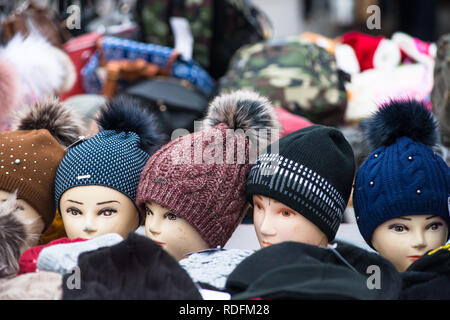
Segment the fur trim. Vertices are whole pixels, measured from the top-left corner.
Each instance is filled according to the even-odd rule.
[[[0,203],[0,278],[16,274],[19,268],[18,261],[21,255],[23,249],[27,243],[27,231],[26,227],[17,217],[21,210],[17,206],[15,193],[5,201]]]
[[[55,97],[50,97],[45,103],[38,103],[18,116],[18,122],[15,127],[15,130],[30,130],[47,129],[55,138],[60,144],[67,147],[77,141],[82,133],[81,121],[77,118],[69,108],[64,105]]]
[[[226,93],[216,97],[209,105],[208,112],[203,122],[204,128],[209,128],[222,123],[226,124],[229,128],[234,130],[241,129],[245,131],[255,132],[253,143],[261,147],[279,138],[279,132],[277,137],[271,137],[271,130],[276,130],[281,131],[281,126],[278,120],[276,113],[268,99],[255,92],[247,90],[239,90],[231,93]],[[267,136],[261,136],[257,134],[261,129],[266,129]]]
[[[118,132],[135,132],[140,138],[141,148],[148,153],[152,154],[167,142],[167,137],[161,129],[154,114],[149,112],[140,105],[136,99],[121,96],[112,99],[105,107],[101,109],[97,121],[100,130],[114,130]]]
[[[432,113],[426,107],[423,103],[413,100],[393,100],[381,106],[374,116],[368,120],[366,133],[369,147],[372,151],[383,145],[391,145],[399,138],[405,136],[415,141],[431,146],[435,145],[438,141],[437,123]]]

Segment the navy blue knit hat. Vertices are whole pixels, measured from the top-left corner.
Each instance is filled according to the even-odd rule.
[[[155,120],[154,116],[138,106],[134,100],[123,98],[113,100],[112,102],[102,109],[97,121],[101,131],[97,135],[71,147],[58,167],[55,180],[55,196],[56,206],[60,211],[59,202],[64,192],[74,187],[81,186],[95,185],[108,187],[116,190],[129,197],[131,201],[135,203],[137,189],[141,172],[150,156],[161,146],[166,142],[166,136],[162,134]]]
[[[361,234],[370,247],[373,232],[379,225],[393,218],[410,215],[435,215],[444,219],[450,227],[450,220],[448,208],[448,201],[450,194],[450,169],[443,159],[433,152],[432,147],[438,140],[437,125],[433,115],[424,105],[416,101],[393,101],[380,107],[377,113],[368,121],[367,134],[368,143],[373,151],[358,170],[354,187],[353,202],[357,223]]]

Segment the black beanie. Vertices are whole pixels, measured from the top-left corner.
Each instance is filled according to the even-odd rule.
[[[268,147],[267,151],[258,157],[248,176],[246,190],[248,199],[252,204],[252,195],[258,194],[278,201],[288,206],[301,214],[318,227],[327,237],[329,242],[333,240],[339,227],[350,196],[355,170],[354,154],[350,145],[341,132],[335,128],[315,125],[291,133]]]
[[[192,279],[173,257],[168,254],[163,248],[151,240],[135,233],[130,233],[125,240],[111,247],[104,247],[96,250],[83,253],[78,257],[78,265],[80,269],[81,281],[81,288],[70,289],[66,284],[70,280],[71,274],[66,274],[63,279],[63,300],[95,300],[99,299],[116,300],[201,300],[202,298]]]

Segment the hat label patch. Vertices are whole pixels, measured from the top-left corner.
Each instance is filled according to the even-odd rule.
[[[77,177],[77,181],[78,180],[88,179],[91,178],[91,175],[89,174],[85,175],[81,175]]]

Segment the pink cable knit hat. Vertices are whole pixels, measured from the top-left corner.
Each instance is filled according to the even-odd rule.
[[[245,185],[248,173],[258,154],[258,150],[263,151],[267,145],[279,138],[280,126],[270,102],[256,93],[249,91],[237,91],[216,97],[209,106],[208,113],[202,124],[202,130],[180,137],[168,143],[150,157],[141,175],[137,193],[137,205],[143,207],[146,202],[153,202],[171,210],[175,214],[184,219],[197,230],[202,237],[211,247],[224,246],[245,215],[247,204],[245,193]]]

